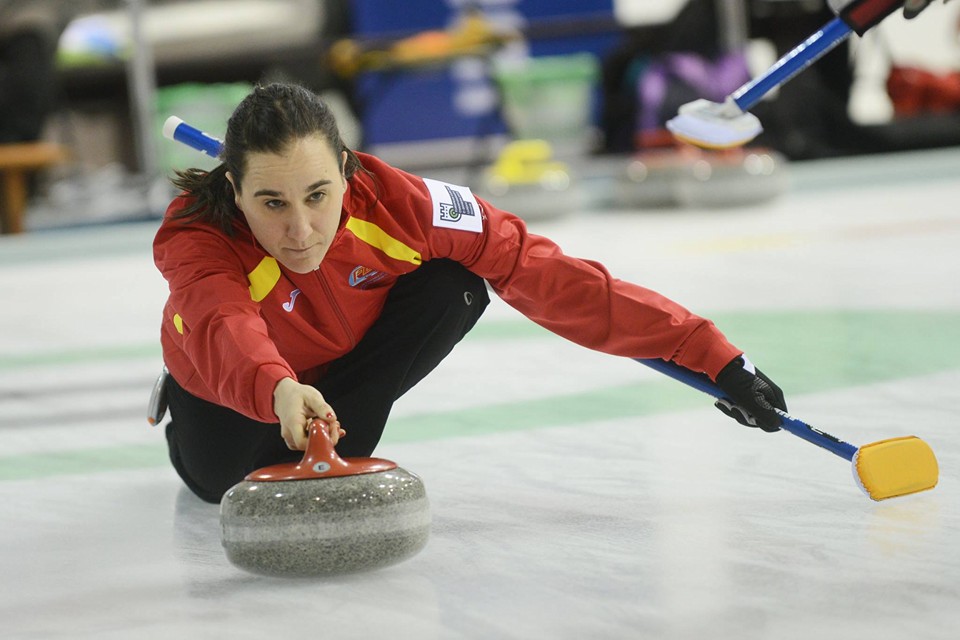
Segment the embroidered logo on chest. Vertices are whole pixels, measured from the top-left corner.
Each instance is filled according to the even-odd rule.
[[[384,273],[362,265],[357,265],[350,273],[348,277],[348,282],[351,287],[365,289],[387,276]]]

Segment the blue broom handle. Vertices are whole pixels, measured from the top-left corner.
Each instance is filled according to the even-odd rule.
[[[814,428],[803,422],[778,409],[777,411],[782,420],[781,427],[792,434],[848,460],[852,460],[858,448],[831,435]],[[691,371],[673,362],[660,359],[644,359],[636,358],[637,361],[653,369],[717,399],[724,399],[732,402],[720,388],[704,374]]]
[[[758,102],[773,88],[786,82],[822,57],[850,35],[853,30],[839,17],[832,20],[802,43],[781,58],[769,69],[764,74],[742,86],[731,96],[741,111],[746,112]]]
[[[219,158],[223,146],[223,142],[188,124],[175,116],[170,116],[164,124],[163,131],[165,137],[182,143],[213,158]]]

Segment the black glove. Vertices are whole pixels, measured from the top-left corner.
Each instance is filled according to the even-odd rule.
[[[906,19],[913,19],[923,11],[927,6],[933,2],[933,0],[906,0],[903,9],[903,14]],[[945,3],[948,0],[944,0]]]
[[[774,409],[788,410],[781,389],[761,372],[744,356],[738,356],[722,369],[716,379],[717,385],[728,397],[731,402],[719,399],[714,405],[721,411],[746,426],[758,427],[767,432],[774,432],[780,429],[781,419]]]

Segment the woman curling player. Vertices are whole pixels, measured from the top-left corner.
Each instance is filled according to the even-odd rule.
[[[253,469],[300,459],[311,419],[323,420],[341,456],[370,456],[379,441],[394,401],[436,367],[478,320],[489,300],[485,281],[496,294],[533,321],[582,346],[618,356],[667,359],[712,378],[736,404],[723,410],[740,422],[775,432],[781,422],[774,408],[786,409],[781,390],[760,372],[710,322],[651,290],[613,278],[601,264],[566,256],[551,240],[529,233],[519,218],[475,197],[469,189],[411,175],[370,156],[346,149],[330,110],[315,94],[299,86],[273,84],[254,88],[229,119],[219,166],[208,172],[193,169],[179,173],[174,184],[183,191],[170,205],[154,242],[154,258],[170,289],[160,329],[164,362],[169,372],[165,389],[171,415],[166,431],[171,462],[187,486],[203,500],[214,502]]]

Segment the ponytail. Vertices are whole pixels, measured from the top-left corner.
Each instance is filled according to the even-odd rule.
[[[202,220],[217,226],[229,236],[233,236],[233,222],[238,212],[235,202],[233,189],[226,177],[227,168],[225,164],[221,164],[209,171],[192,168],[176,172],[176,176],[172,181],[174,186],[191,196],[195,199],[172,217],[188,223]]]

